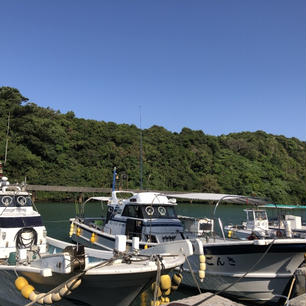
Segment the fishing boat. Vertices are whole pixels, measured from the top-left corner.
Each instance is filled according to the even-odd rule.
[[[296,205],[268,203],[260,207],[268,210],[277,211],[277,217],[269,219],[269,229],[276,231],[281,236],[285,236],[291,233],[291,236],[297,238],[302,238],[306,239],[306,226],[305,221],[303,221],[301,216],[296,212],[303,212],[305,219],[306,205]]]
[[[223,230],[223,225],[220,219],[215,217],[217,208],[224,200],[253,205],[266,205],[264,200],[260,199],[234,195],[203,194],[199,193],[197,194],[183,194],[177,195],[177,198],[199,200],[206,200],[208,199],[216,201],[214,212],[214,219],[218,220],[219,229],[222,234],[221,238],[215,235],[207,236],[203,242],[203,252],[206,256],[206,273],[204,282],[198,281],[198,286],[203,290],[212,292],[244,301],[268,305],[278,305],[283,304],[287,297],[290,284],[292,283],[293,276],[298,267],[302,265],[305,260],[306,246],[306,240],[299,238],[281,239],[277,236],[269,237],[243,240],[235,240],[227,238]],[[185,265],[183,284],[194,287],[194,277],[191,269]],[[267,227],[266,215],[262,210],[258,216],[258,222],[264,222],[254,225]],[[191,266],[196,267],[199,263],[199,258],[191,256],[190,260]]]
[[[177,204],[175,198],[156,192],[141,192],[137,193],[130,191],[115,190],[115,181],[116,173],[114,169],[112,193],[110,197],[91,197],[81,204],[78,216],[70,219],[70,230],[69,235],[74,243],[81,243],[87,246],[105,249],[106,250],[113,250],[116,235],[127,235],[127,244],[130,248],[132,244],[132,237],[139,237],[139,245],[140,249],[154,246],[157,244],[172,241],[179,241],[187,238],[192,239],[211,234],[213,227],[213,220],[208,218],[194,218],[177,215],[175,208]],[[86,214],[86,207],[93,201],[97,201],[101,203],[102,210],[99,217],[88,217]],[[129,195],[128,199],[122,196],[124,196]],[[102,206],[104,202],[106,209]]]
[[[237,239],[261,239],[278,237],[279,238],[306,238],[306,226],[302,224],[302,217],[291,214],[282,213],[281,211],[285,210],[303,209],[303,207],[288,205],[267,204],[259,208],[245,209],[246,217],[246,221],[242,222],[242,224],[235,225],[231,224],[225,226],[224,231],[228,238]],[[279,210],[278,218],[269,220],[266,209],[261,208],[274,208]]]
[[[174,245],[157,252],[153,247],[150,254],[139,254],[137,242],[137,238],[134,238],[133,250],[126,251],[126,236],[117,236],[113,252],[87,248],[79,244],[76,245],[48,237],[40,214],[35,210],[29,193],[19,186],[10,185],[6,177],[2,177],[0,185],[0,304],[10,306],[47,304],[72,306],[73,305],[88,305],[92,306],[101,305],[101,299],[106,305],[123,306],[131,304],[138,294],[154,281],[157,275],[169,272],[170,270],[183,264],[186,256],[192,254],[192,247],[189,241],[184,245],[178,246]]]
[[[223,229],[222,221],[218,218],[203,218],[203,223],[199,222],[200,218],[194,218],[194,226],[192,226],[192,218],[186,218],[189,224],[187,230],[183,226],[182,220],[175,214],[176,198],[198,200],[206,200],[217,201],[215,210],[222,201],[229,201],[237,203],[264,203],[261,199],[229,195],[192,193],[186,194],[162,194],[155,192],[147,192],[133,193],[129,199],[118,199],[117,192],[113,190],[111,198],[90,198],[96,200],[105,201],[107,206],[107,217],[92,218],[86,217],[82,209],[79,216],[71,219],[70,236],[76,242],[87,243],[97,248],[112,249],[114,245],[114,238],[116,234],[125,234],[139,237],[140,245],[144,248],[162,244],[170,240],[176,243],[187,238],[200,239],[203,245],[202,254],[206,255],[206,263],[200,260],[198,254],[191,255],[188,259],[192,268],[186,263],[184,265],[183,284],[209,291],[221,291],[221,294],[249,301],[265,303],[269,302],[277,304],[286,293],[286,290],[295,271],[303,262],[306,249],[306,239],[290,239],[242,240],[231,240],[226,238]],[[205,279],[201,283],[201,275],[193,275],[199,266],[205,267]],[[215,228],[218,223],[223,236],[221,239],[217,237]],[[84,209],[89,202],[85,202]],[[199,284],[194,283],[196,278]]]

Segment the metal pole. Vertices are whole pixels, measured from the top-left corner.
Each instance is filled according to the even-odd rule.
[[[143,188],[143,169],[142,152],[143,148],[142,139],[142,123],[141,118],[142,120],[141,115],[141,106],[139,106],[140,112],[140,190],[144,189]]]

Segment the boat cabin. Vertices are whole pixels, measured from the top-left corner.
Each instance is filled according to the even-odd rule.
[[[144,193],[134,194],[131,198],[124,200],[120,203],[115,205],[110,205],[111,214],[108,214],[104,228],[104,232],[116,235],[126,235],[129,237],[138,237],[143,241],[147,241],[157,243],[159,242],[170,241],[184,238],[182,237],[183,227],[181,222],[177,217],[174,206],[176,205],[176,201],[160,194],[151,192],[142,192]]]
[[[251,230],[261,229],[262,230],[268,230],[269,228],[269,226],[267,214],[265,210],[260,210],[248,209],[243,210],[246,212],[247,219],[246,224],[246,229]]]

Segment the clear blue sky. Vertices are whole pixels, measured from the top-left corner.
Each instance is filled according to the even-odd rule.
[[[219,135],[234,132],[263,130],[269,133],[306,140],[306,0],[108,0],[76,0],[28,1],[1,0],[0,7],[0,86],[16,87],[21,93],[39,106],[48,107],[63,112],[74,111],[77,117],[139,125],[139,110],[141,105],[142,128],[160,125],[171,131],[180,132],[183,126],[212,135]]]

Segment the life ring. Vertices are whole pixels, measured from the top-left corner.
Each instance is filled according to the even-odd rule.
[[[12,203],[13,199],[11,196],[3,196],[1,200],[2,204],[7,207],[8,206]]]
[[[161,207],[158,207],[158,212],[159,212],[161,216],[165,216],[166,214],[166,210],[163,206],[159,206]]]
[[[18,196],[17,199],[17,201],[20,206],[24,206],[27,202],[26,198],[23,196]]]
[[[147,215],[152,216],[154,213],[154,208],[151,206],[147,206],[145,209],[145,210],[147,214]]]

